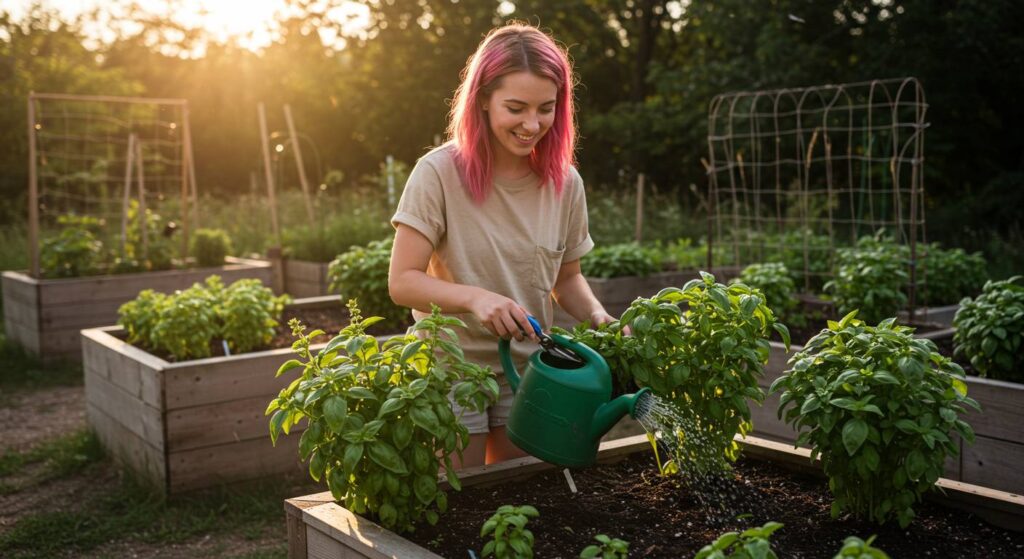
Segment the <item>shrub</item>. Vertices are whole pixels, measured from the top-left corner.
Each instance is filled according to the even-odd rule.
[[[383,318],[383,324],[390,329],[394,329],[408,322],[410,314],[408,309],[395,305],[390,296],[388,286],[388,275],[393,238],[378,241],[373,241],[364,247],[354,247],[339,256],[329,264],[328,275],[330,290],[340,294],[343,300],[356,299],[367,313]]]
[[[673,265],[678,270],[684,270],[703,269],[707,264],[707,246],[702,242],[694,245],[693,240],[688,238],[681,238],[661,246],[660,242],[657,245],[663,254],[663,258]]]
[[[439,465],[443,461],[448,482],[456,491],[461,489],[450,455],[460,455],[469,442],[469,433],[452,411],[448,396],[455,384],[454,397],[461,406],[479,411],[497,399],[498,385],[490,370],[465,361],[451,327],[465,325],[459,320],[442,316],[438,308],[414,325],[417,334],[394,337],[382,343],[365,332],[379,317],[363,319],[354,301],[349,302],[351,322],[314,356],[309,349],[313,339],[325,334],[317,329],[307,334],[295,318],[290,324],[297,341],[292,345],[300,359],[291,359],[279,368],[278,376],[294,369],[302,372],[271,402],[266,410],[272,442],[305,417],[309,422],[299,441],[299,452],[314,480],[325,480],[335,499],[357,514],[373,513],[386,528],[410,531],[423,516],[432,525],[447,508],[447,496],[438,486]]]
[[[874,322],[893,316],[906,304],[907,298],[902,290],[909,278],[904,259],[904,251],[890,241],[875,237],[865,237],[859,240],[856,247],[839,250],[837,254],[837,270],[834,278],[825,284],[824,289],[835,300],[839,313],[844,315],[857,309],[865,321]]]
[[[785,265],[798,288],[803,290],[808,283],[812,292],[820,289],[826,276],[831,273],[831,258],[834,244],[829,236],[817,234],[807,228],[776,233],[766,233],[751,231],[741,231],[734,234],[734,240],[727,240],[720,246],[714,246],[715,265],[723,264],[734,259],[734,250],[730,243],[737,243],[739,262],[779,262]]]
[[[692,280],[681,288],[665,288],[651,299],[639,298],[617,320],[592,329],[585,324],[577,326],[571,333],[556,329],[601,353],[616,376],[617,390],[626,391],[631,384],[651,388],[653,392],[674,402],[694,416],[699,434],[721,456],[734,460],[738,457],[739,445],[732,439],[737,432],[745,436],[751,429],[748,398],[760,403],[765,397],[757,382],[768,359],[770,348],[767,338],[773,330],[779,331],[788,349],[790,336],[785,326],[777,322],[760,292],[741,283],[728,286],[716,283],[713,275],[701,271],[701,278]],[[631,329],[631,336],[623,335],[626,325]],[[679,309],[685,303],[686,311]]]
[[[534,537],[531,531],[525,528],[530,518],[539,518],[539,513],[536,508],[528,505],[514,507],[510,505],[502,505],[485,523],[481,529],[481,539],[491,535],[492,539],[485,544],[481,556],[485,558],[493,555],[497,559],[508,559],[533,558],[533,551]]]
[[[924,305],[941,305],[954,304],[962,298],[976,293],[979,286],[987,280],[987,264],[980,253],[966,253],[962,248],[944,249],[937,243],[932,243],[924,247],[925,254],[921,261],[922,275],[918,280],[924,283],[919,292],[921,296],[917,303]]]
[[[213,267],[223,265],[225,259],[232,251],[230,239],[225,231],[221,229],[197,229],[194,234],[192,241],[191,251],[198,267]]]
[[[623,540],[615,538],[611,538],[603,534],[599,534],[594,537],[598,544],[587,546],[580,554],[580,559],[592,559],[600,557],[602,559],[627,559],[628,553],[629,543]]]
[[[235,352],[245,352],[270,341],[285,303],[290,299],[286,296],[274,297],[270,289],[262,286],[258,280],[250,279],[238,280],[226,289],[218,275],[207,277],[203,285],[195,284],[189,288],[170,295],[147,290],[142,291],[137,298],[122,305],[119,309],[119,324],[127,331],[129,343],[139,344],[150,350],[167,353],[177,360],[211,356],[211,342],[224,339]]]
[[[853,311],[838,322],[830,321],[827,328],[810,340],[790,361],[791,368],[772,384],[770,392],[783,391],[777,413],[800,432],[796,445],[810,445],[812,459],[820,456],[833,495],[832,516],[846,510],[881,523],[895,517],[904,528],[914,516],[913,506],[939,477],[946,457],[959,452],[949,435],[952,430],[971,443],[974,431],[959,417],[967,405],[979,409],[975,401],[967,397],[962,368],[938,353],[932,341],[913,338],[911,328],[895,325],[892,318],[871,327],[856,319]]]
[[[635,243],[623,243],[596,248],[582,258],[581,265],[582,271],[585,276],[599,278],[611,278],[629,276],[646,276],[660,271],[662,257],[658,250],[641,246]]]
[[[68,214],[58,217],[58,223],[63,227],[57,235],[43,239],[40,249],[40,266],[42,275],[46,277],[74,277],[102,272],[103,254],[103,243],[97,238],[96,234],[101,226],[100,220],[90,217]]]
[[[693,559],[778,559],[771,547],[769,539],[772,533],[781,528],[782,524],[775,522],[768,522],[761,527],[748,529],[742,532],[727,532],[718,537],[713,543],[705,546],[695,555]]]
[[[132,200],[127,211],[127,229],[125,237],[125,251],[121,268],[125,271],[154,271],[171,269],[173,265],[173,256],[176,250],[172,238],[177,229],[175,222],[163,223],[163,218],[148,207],[145,211],[146,234],[145,250],[143,250],[142,228],[140,222],[140,208],[137,200]]]
[[[290,258],[318,262],[329,262],[338,255],[349,250],[355,246],[364,246],[373,241],[385,239],[392,231],[389,221],[381,212],[356,206],[314,224],[308,224],[290,227],[282,231],[283,243]]]
[[[795,294],[796,288],[787,268],[784,264],[775,262],[748,265],[743,269],[739,277],[733,281],[738,281],[758,290],[765,296],[766,303],[779,319],[793,318],[793,312],[798,303]]]
[[[955,355],[967,358],[979,375],[1016,382],[1024,382],[1024,351],[1020,351],[1024,335],[1024,286],[1018,285],[1020,275],[1006,280],[986,282],[982,292],[977,298],[965,298],[954,318],[953,324],[956,329],[954,336]]]

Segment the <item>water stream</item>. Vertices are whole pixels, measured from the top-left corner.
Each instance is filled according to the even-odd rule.
[[[708,520],[718,525],[731,524],[740,517],[762,517],[760,504],[753,490],[735,476],[729,462],[708,435],[708,429],[713,428],[690,409],[678,405],[655,394],[645,393],[638,401],[636,407],[636,419],[657,443],[657,452],[662,468],[671,471],[673,465],[677,471],[676,475],[682,484],[695,498],[708,515]]]

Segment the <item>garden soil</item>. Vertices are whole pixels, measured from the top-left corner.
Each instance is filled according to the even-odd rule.
[[[785,525],[770,538],[779,558],[833,558],[846,536],[878,536],[875,545],[890,554],[891,559],[1024,557],[1024,534],[1009,532],[989,525],[969,514],[924,502],[915,507],[918,516],[906,530],[894,525],[880,526],[843,516],[834,521],[830,516],[831,497],[824,479],[790,472],[769,463],[743,459],[737,465],[734,473],[737,501],[726,521],[713,521],[691,491],[680,485],[678,477],[661,477],[650,453],[640,453],[616,464],[572,471],[578,493],[572,493],[561,471],[552,471],[520,482],[484,487],[469,487],[460,492],[449,491],[449,510],[434,528],[425,524],[407,537],[449,559],[469,557],[468,549],[478,553],[485,543],[480,537],[480,526],[502,505],[534,505],[541,514],[526,525],[537,538],[534,549],[538,559],[576,558],[598,533],[630,542],[630,558],[689,558],[725,531],[746,529],[773,520]],[[736,520],[737,516],[747,514],[753,517]]]

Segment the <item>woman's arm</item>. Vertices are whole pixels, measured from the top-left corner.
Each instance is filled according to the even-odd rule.
[[[430,312],[432,304],[439,306],[444,313],[471,313],[490,331],[497,336],[522,340],[524,330],[532,340],[535,336],[527,319],[526,311],[514,300],[478,287],[458,284],[432,277],[425,273],[434,250],[430,240],[414,228],[399,223],[396,233],[391,256],[388,284],[390,297],[398,305],[409,307],[424,312]]]
[[[601,303],[597,299],[582,273],[579,259],[569,262],[564,262],[560,267],[553,292],[556,302],[569,314],[579,321],[587,321],[593,326],[613,321],[614,317],[608,314]]]

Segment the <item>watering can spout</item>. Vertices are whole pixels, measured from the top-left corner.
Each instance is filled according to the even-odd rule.
[[[624,416],[628,413],[631,417],[636,417],[636,411],[637,403],[644,397],[649,397],[650,388],[644,388],[633,394],[628,394],[620,396],[611,401],[604,404],[597,409],[592,419],[590,436],[592,440],[597,441],[606,433]]]

